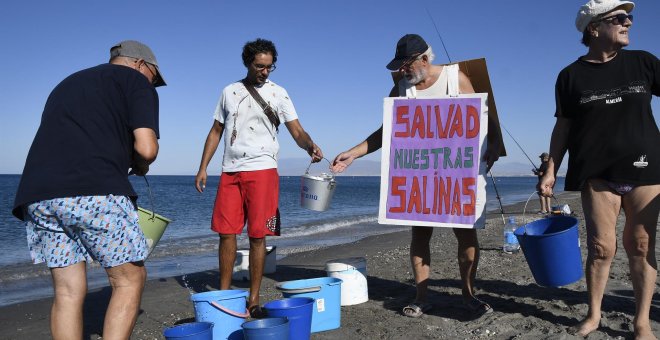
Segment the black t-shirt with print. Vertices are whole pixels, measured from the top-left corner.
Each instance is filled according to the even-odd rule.
[[[660,96],[660,62],[656,57],[646,51],[635,51],[621,50],[613,59],[605,63],[591,63],[579,59],[561,71],[556,82],[556,116],[571,119],[568,145],[569,161],[564,190],[571,191],[581,190],[586,180],[596,178],[622,183],[641,185],[656,184],[660,183],[660,133],[652,113],[651,106],[652,95]]]
[[[155,89],[142,74],[128,67],[110,64],[104,64],[71,74],[55,87],[49,96],[42,115],[40,125],[28,154],[15,199],[13,214],[23,220],[22,206],[36,201],[66,197],[116,194],[129,196],[135,199],[136,195],[128,179],[128,173],[132,161],[134,142],[133,130],[140,128],[152,128],[159,137],[158,95]]]

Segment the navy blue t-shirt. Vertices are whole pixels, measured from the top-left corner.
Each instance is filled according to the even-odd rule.
[[[152,128],[159,137],[158,123],[158,94],[144,75],[129,67],[111,64],[103,64],[71,74],[54,88],[46,103],[39,128],[29,151],[16,195],[13,212],[16,217],[23,219],[22,205],[37,201],[64,197],[102,195],[125,195],[136,199],[136,194],[127,178],[132,161],[134,141],[133,129],[142,128]]]
[[[651,105],[652,95],[660,96],[660,61],[649,52],[629,50],[620,50],[615,58],[605,63],[592,63],[579,59],[561,71],[557,79],[556,88],[557,109],[555,116],[567,118],[571,120],[568,144],[569,160],[564,190],[571,191],[581,190],[588,179],[597,178],[614,182],[637,185],[660,184],[660,132],[652,114]]]

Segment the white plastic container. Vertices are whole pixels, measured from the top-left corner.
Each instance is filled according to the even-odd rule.
[[[235,263],[233,268],[232,279],[234,280],[245,281],[250,279],[249,266],[249,249],[241,249],[237,251]],[[276,272],[276,266],[277,262],[276,257],[276,246],[266,246],[266,256],[264,270],[264,274],[270,274]]]
[[[358,257],[353,258],[339,259],[326,262],[326,272],[329,277],[338,278],[342,280],[341,289],[341,306],[348,306],[363,303],[368,301],[367,266],[366,258]]]

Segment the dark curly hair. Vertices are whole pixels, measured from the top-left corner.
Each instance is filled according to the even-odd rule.
[[[277,51],[274,43],[268,40],[259,38],[257,39],[246,43],[243,48],[242,56],[243,64],[247,67],[254,61],[256,54],[262,53],[267,54],[271,54],[273,58],[273,64],[275,64],[277,60]]]

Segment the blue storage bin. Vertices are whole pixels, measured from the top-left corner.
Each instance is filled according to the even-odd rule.
[[[326,277],[319,278],[289,281],[278,284],[276,288],[282,292],[284,298],[305,297],[313,298],[315,301],[313,306],[311,331],[312,333],[339,328],[341,324],[341,286],[342,280],[338,278]]]

